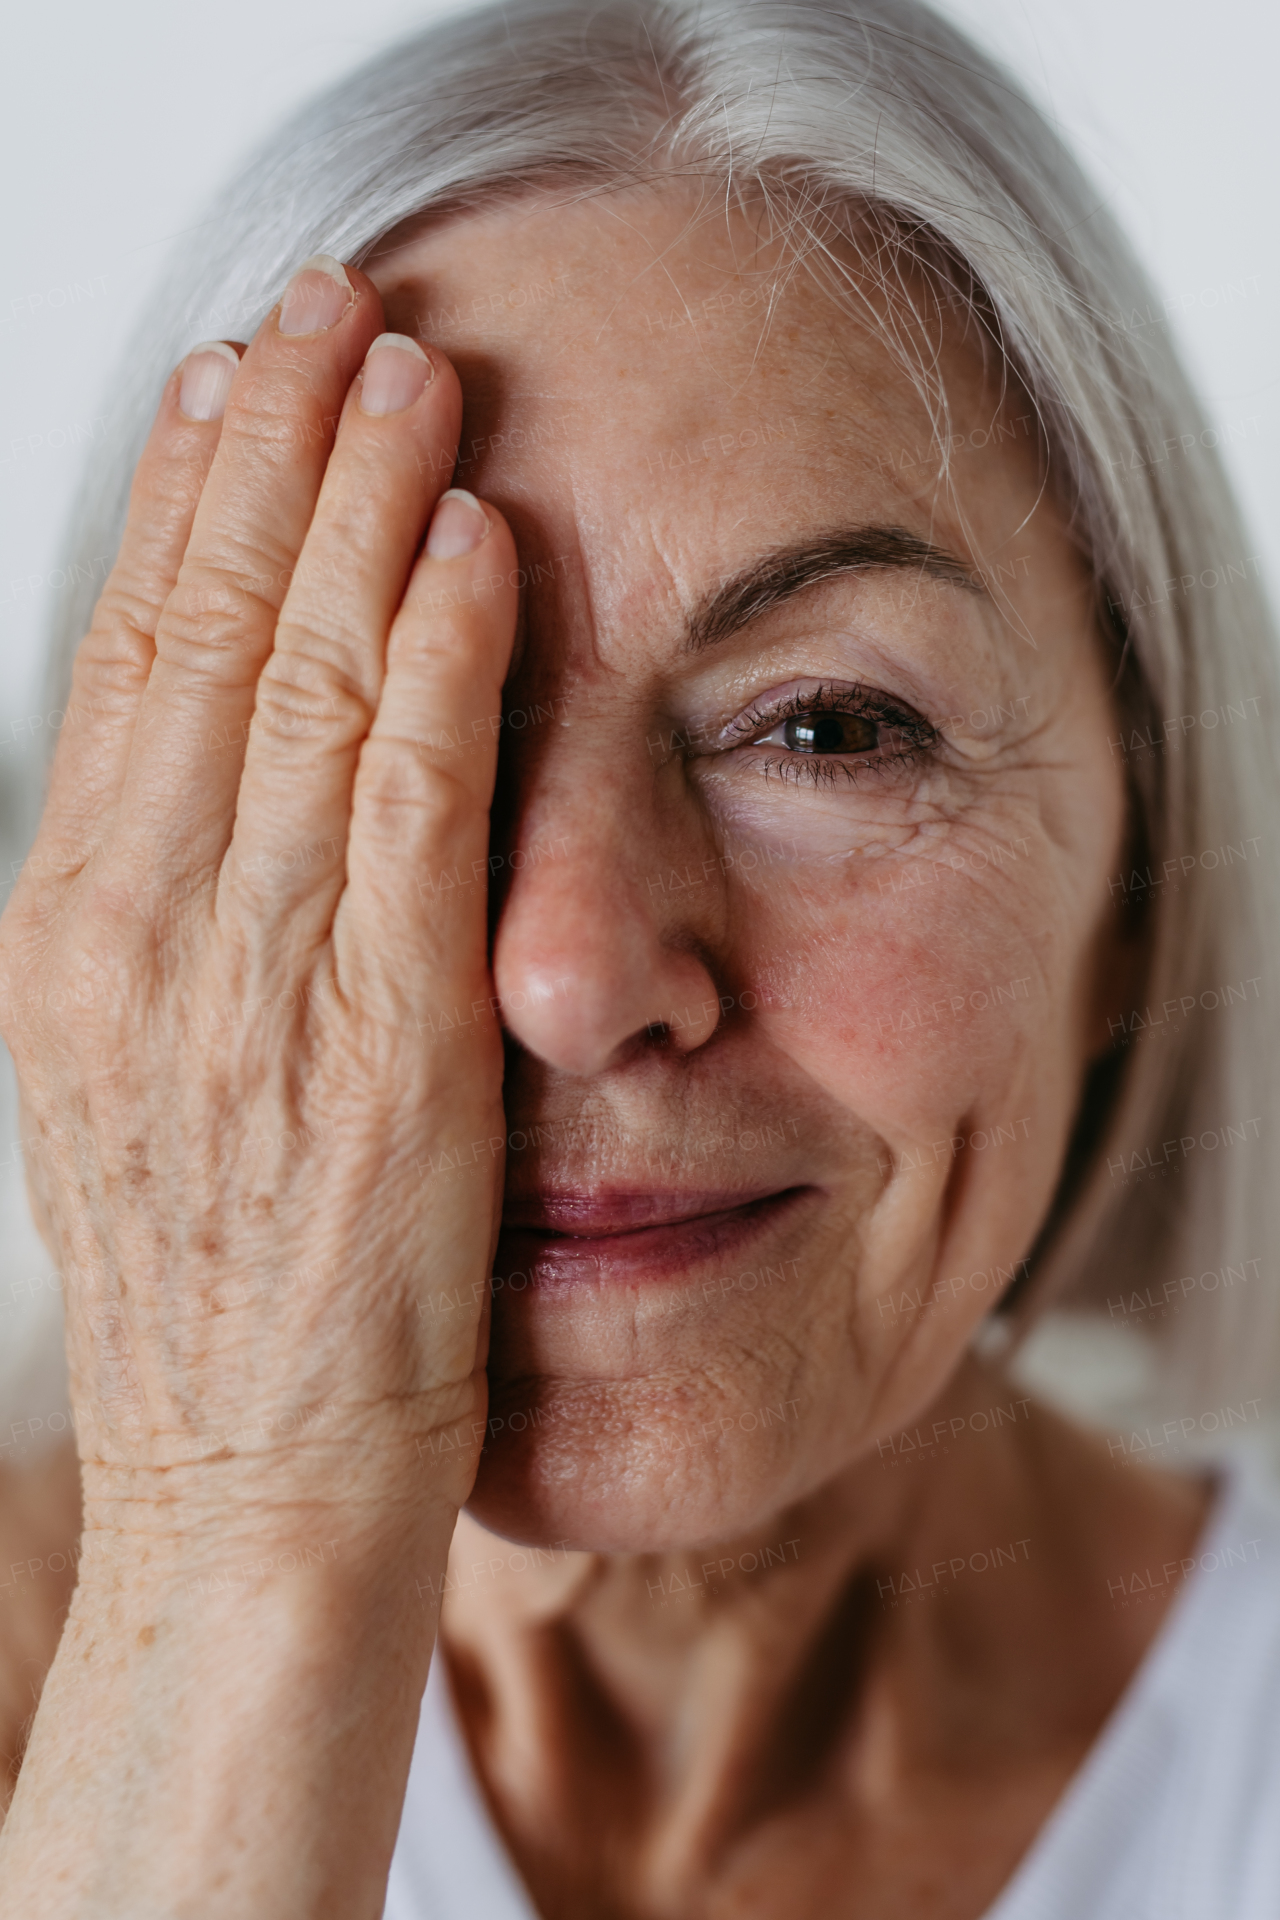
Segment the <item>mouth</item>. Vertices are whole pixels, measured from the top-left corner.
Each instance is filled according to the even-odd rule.
[[[587,1283],[642,1284],[689,1276],[694,1267],[749,1259],[753,1244],[775,1229],[818,1190],[808,1185],[747,1193],[559,1189],[507,1204],[494,1265],[494,1289],[556,1288]]]

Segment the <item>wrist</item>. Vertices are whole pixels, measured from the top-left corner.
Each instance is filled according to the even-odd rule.
[[[418,1548],[429,1553],[439,1527],[451,1528],[472,1489],[485,1431],[483,1402],[469,1395],[444,1426],[413,1420],[400,1408],[379,1416],[329,1406],[297,1437],[265,1419],[229,1434],[207,1430],[180,1443],[164,1437],[153,1443],[147,1459],[121,1458],[110,1448],[93,1448],[91,1435],[79,1429],[86,1577],[99,1562],[107,1578],[117,1566],[128,1576],[150,1567],[154,1575],[196,1576],[224,1571],[229,1564],[290,1555],[298,1565],[323,1565],[336,1540],[348,1565],[411,1557]]]
[[[163,1503],[154,1497],[87,1497],[78,1554],[78,1599],[83,1607],[184,1611],[184,1602],[221,1596],[251,1598],[277,1588],[335,1598],[348,1594],[356,1610],[395,1589],[412,1594],[446,1557],[460,1508],[435,1487],[411,1489],[398,1500],[360,1498],[354,1488],[340,1501],[246,1499],[237,1507],[227,1499]]]
[[[16,1891],[43,1886],[51,1855],[71,1861],[64,1905],[48,1904],[50,1915],[152,1916],[197,1913],[207,1920],[256,1911],[291,1916],[377,1910],[396,1832],[434,1636],[453,1515],[438,1507],[409,1514],[397,1533],[386,1524],[323,1534],[295,1565],[292,1529],[234,1540],[114,1533],[88,1539],[81,1582],[44,1692],[4,1838],[6,1883]]]

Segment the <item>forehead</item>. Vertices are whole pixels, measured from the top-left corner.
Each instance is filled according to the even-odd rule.
[[[519,359],[553,379],[568,368],[571,377],[641,378],[660,369],[677,369],[669,391],[678,404],[690,376],[698,389],[727,400],[744,386],[769,388],[783,376],[818,374],[830,360],[849,361],[850,328],[807,271],[788,258],[785,243],[762,234],[741,214],[698,208],[684,192],[631,189],[572,201],[533,197],[448,222],[374,263],[371,270],[390,308],[419,334]],[[556,396],[561,404],[573,400],[572,386]]]
[[[1079,627],[1090,584],[1068,533],[1041,484],[1030,407],[1016,420],[1000,412],[980,356],[956,324],[933,348],[949,406],[950,475],[941,479],[930,406],[885,336],[904,316],[865,276],[840,300],[745,214],[700,211],[692,193],[635,190],[570,202],[537,195],[443,223],[372,264],[392,328],[432,341],[452,358],[466,402],[455,483],[493,501],[509,520],[529,576],[516,651],[530,673],[625,673],[638,689],[643,673],[674,670],[688,626],[715,591],[773,556],[848,529],[897,528],[949,554],[992,594],[931,593],[935,644],[1001,672],[1006,653],[1023,673],[1026,642],[1056,602]],[[853,582],[792,604],[798,618],[844,620]],[[884,611],[916,605],[918,582],[879,573],[865,579]]]
[[[394,328],[437,343],[458,365],[468,406],[461,459],[468,483],[524,488],[533,476],[570,478],[577,488],[642,492],[655,515],[684,513],[690,497],[835,484],[850,509],[911,509],[933,521],[948,508],[939,491],[930,407],[886,339],[886,321],[904,332],[903,303],[890,307],[846,246],[843,265],[853,278],[851,299],[839,300],[760,217],[701,204],[693,190],[625,190],[572,201],[537,195],[451,220],[382,256],[370,266]],[[1034,454],[1025,431],[992,431],[997,406],[977,355],[958,338],[943,337],[939,359],[951,411],[950,436],[968,481],[1022,490],[1034,485]]]

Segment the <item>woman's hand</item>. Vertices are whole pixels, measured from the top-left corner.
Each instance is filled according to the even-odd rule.
[[[383,1668],[363,1675],[362,1710],[384,1715],[374,1743],[406,1763],[433,1620],[412,1588],[441,1569],[454,1516],[469,1492],[485,1420],[483,1313],[502,1190],[501,1040],[485,955],[488,826],[502,688],[515,625],[515,548],[500,516],[455,495],[435,508],[456,459],[462,395],[444,356],[377,341],[382,305],[368,279],[331,263],[300,274],[235,369],[215,348],[172,377],[136,479],[123,547],[83,646],[40,835],[0,928],[0,1002],[22,1089],[32,1198],[65,1277],[73,1404],[84,1472],[85,1558],[68,1640],[114,1640],[133,1677],[124,1690],[61,1674],[57,1715],[85,1718],[107,1747],[129,1733],[93,1720],[143,1715],[166,1751],[193,1715],[207,1728],[215,1702],[174,1692],[217,1663],[207,1643],[251,1642],[265,1701],[276,1687],[254,1618],[305,1646],[316,1715],[343,1715],[337,1651],[383,1633],[400,1711],[387,1719]],[[50,1713],[42,1708],[17,1801],[37,1842],[50,1840],[26,1785]],[[160,1631],[174,1644],[139,1696],[137,1663]],[[121,1910],[151,1911],[122,1865]],[[466,1038],[441,1039],[441,1012],[458,1009]],[[391,1845],[383,1810],[364,1849]],[[319,1813],[333,1826],[333,1801],[311,1780]],[[211,1797],[224,1830],[240,1803]],[[138,1818],[138,1808],[114,1803],[109,1824]],[[212,412],[231,378],[222,421],[187,417]]]
[[[260,1501],[274,1514],[283,1499],[412,1497],[433,1480],[460,1504],[471,1457],[417,1444],[485,1416],[478,1332],[501,1193],[501,1045],[486,965],[486,852],[500,694],[515,622],[512,541],[496,513],[447,500],[432,537],[456,557],[417,553],[455,457],[462,399],[452,367],[408,343],[375,347],[381,303],[365,277],[303,277],[299,334],[269,318],[235,374],[221,424],[185,419],[174,376],[137,476],[124,546],[82,649],[41,833],[1,926],[5,1033],[19,1066],[35,1200],[66,1276],[74,1401],[90,1525],[124,1526],[135,1506],[178,1501],[202,1527],[246,1529]],[[446,1149],[479,1140],[486,1149],[448,1178],[425,1171]],[[476,1006],[465,1041],[437,1038],[440,1010]],[[472,881],[442,893],[442,872]]]

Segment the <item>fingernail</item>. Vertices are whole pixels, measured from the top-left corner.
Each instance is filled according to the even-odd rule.
[[[278,328],[281,334],[291,336],[319,332],[332,327],[343,316],[353,299],[354,291],[340,262],[328,254],[317,254],[305,261],[290,280],[282,300]]]
[[[478,500],[467,490],[451,489],[440,496],[429,527],[425,551],[432,558],[449,559],[465,555],[475,550],[484,539],[489,527],[488,518]]]
[[[406,335],[387,333],[376,338],[369,348],[364,367],[359,399],[361,410],[370,415],[384,415],[401,411],[414,403],[435,371],[420,346]]]
[[[220,341],[199,343],[191,349],[183,363],[178,402],[181,414],[194,421],[215,421],[222,417],[234,375],[239,365],[239,358],[230,346]]]

